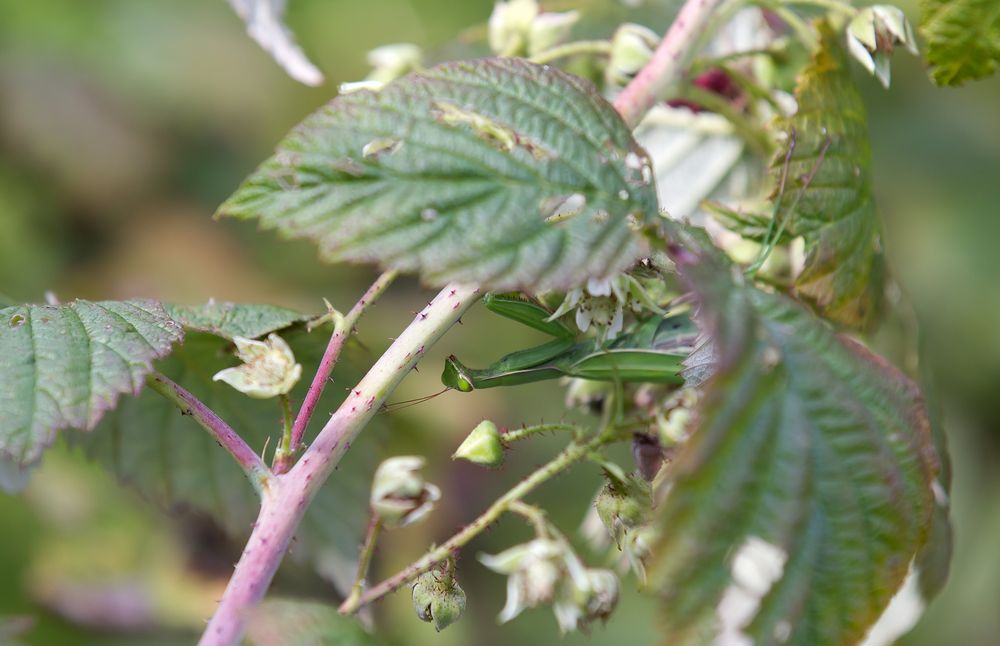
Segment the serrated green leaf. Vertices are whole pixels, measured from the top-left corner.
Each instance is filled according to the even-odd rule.
[[[165,304],[164,307],[169,316],[186,328],[197,331],[206,332],[228,339],[238,336],[253,339],[294,324],[306,321],[308,317],[294,310],[269,305],[243,304],[213,301],[202,305],[189,306]]]
[[[1000,4],[994,0],[923,0],[920,32],[927,42],[927,61],[930,66],[930,76],[935,83],[941,86],[957,86],[967,81],[986,77],[994,73],[1000,66]]]
[[[247,623],[247,641],[254,646],[272,646],[278,644],[285,646],[375,646],[381,642],[366,631],[358,621],[350,617],[340,616],[335,606],[318,602],[287,599],[268,599],[252,610]]]
[[[880,248],[880,226],[873,198],[870,171],[870,148],[864,104],[855,84],[851,79],[844,51],[839,38],[826,23],[820,23],[821,47],[799,78],[795,93],[798,109],[785,125],[796,132],[795,145],[788,169],[786,185],[778,222],[786,220],[788,234],[805,238],[805,264],[795,283],[797,294],[813,303],[822,314],[836,322],[856,328],[866,328],[877,315],[883,291],[884,262]],[[777,186],[791,136],[772,163]],[[803,190],[802,185],[815,169],[815,174]]]
[[[154,391],[146,390],[140,396],[123,402],[93,433],[78,440],[87,454],[101,463],[146,498],[167,509],[189,509],[208,515],[236,539],[245,540],[259,509],[259,498],[230,455],[191,419]],[[375,428],[358,439],[355,447],[340,464],[334,477],[324,484],[305,515],[292,549],[293,555],[309,560],[321,574],[341,584],[344,574],[349,579],[366,520],[368,483],[376,461]],[[170,357],[158,363],[156,369],[187,389],[226,420],[255,451],[273,450],[280,438],[282,413],[278,401],[253,399],[211,378],[216,372],[234,363],[232,343],[209,333],[189,332],[185,341]],[[302,325],[278,330],[307,372],[317,367],[330,335],[329,326],[307,334]],[[344,394],[343,387],[328,386],[316,409],[315,424],[322,424],[324,413],[334,410]],[[354,384],[361,375],[342,359],[332,377],[336,384]],[[301,401],[308,386],[305,379],[290,394],[292,401]]]
[[[619,116],[589,83],[555,69],[516,59],[486,59],[447,63],[395,81],[376,93],[365,90],[339,96],[299,125],[260,168],[220,207],[219,215],[259,220],[262,226],[287,236],[316,240],[324,260],[370,262],[406,271],[418,271],[427,282],[472,281],[496,291],[561,289],[576,286],[590,277],[606,277],[628,266],[641,252],[641,243],[630,229],[629,218],[641,221],[657,211],[648,158]]]
[[[692,435],[673,465],[665,498],[656,510],[662,536],[655,546],[650,579],[665,596],[662,614],[671,644],[719,643],[717,638],[735,643],[856,644],[886,608],[926,539],[933,506],[932,484],[938,468],[924,405],[917,387],[885,361],[842,336],[790,298],[737,283],[730,267],[702,235],[674,256],[680,270],[699,298],[705,328],[713,332],[718,372],[705,386]]]
[[[67,428],[92,430],[108,410],[114,408],[122,394],[136,394],[144,387],[144,378],[152,368],[152,361],[169,353],[172,345],[183,337],[181,327],[169,318],[158,302],[147,300],[89,302],[79,300],[65,305],[24,305],[0,309],[0,456],[22,466],[37,462],[44,448],[52,444],[56,431]]]

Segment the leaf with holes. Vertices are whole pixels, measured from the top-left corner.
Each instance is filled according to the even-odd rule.
[[[152,369],[152,360],[168,355],[173,344],[184,336],[181,327],[170,318],[158,302],[146,300],[90,302],[79,300],[65,305],[24,305],[0,309],[0,457],[21,466],[37,462],[44,448],[52,444],[56,431],[67,428],[92,430],[108,410],[114,408],[122,394],[136,394],[143,388],[145,375]]]
[[[152,389],[121,404],[94,433],[78,440],[84,451],[150,500],[165,508],[194,510],[210,516],[233,537],[245,539],[259,508],[259,498],[231,457],[199,425]],[[340,584],[349,586],[358,546],[365,526],[369,475],[376,464],[378,424],[356,440],[358,449],[349,453],[339,466],[336,476],[324,484],[305,516],[292,549],[293,555],[312,564],[318,572]],[[223,337],[188,329],[184,344],[165,360],[158,363],[156,369],[183,386],[226,420],[256,452],[276,447],[281,433],[282,412],[278,401],[251,399],[222,383],[211,381],[216,372],[237,362],[232,344]],[[252,329],[259,336],[275,331],[286,340],[306,372],[317,367],[330,335],[329,325],[307,333],[301,323],[286,327],[283,321],[304,316],[287,314],[271,318],[271,324],[241,324],[243,332]],[[362,374],[345,357],[338,364],[332,378],[336,384],[355,383]],[[241,305],[242,320],[263,322],[275,310],[269,306]],[[325,391],[316,411],[333,411],[343,397],[343,389],[331,386]],[[301,401],[309,384],[304,380],[289,394],[293,401]],[[202,315],[194,316],[198,306],[186,318],[204,323]],[[231,332],[225,325],[215,327]],[[317,414],[316,424],[324,416]]]
[[[788,234],[805,238],[805,264],[795,283],[796,292],[817,306],[820,312],[836,322],[858,328],[866,328],[877,316],[883,289],[884,263],[880,248],[880,227],[873,198],[870,174],[870,152],[863,101],[850,76],[845,54],[837,36],[826,23],[821,23],[822,46],[799,78],[795,93],[798,109],[785,125],[796,132],[796,140],[789,167],[778,222],[784,221]],[[780,184],[789,138],[784,150],[779,151],[773,162],[776,185]]]
[[[927,61],[930,66],[930,76],[935,83],[941,86],[953,86],[960,85],[967,81],[991,76],[1000,66],[1000,4],[994,0],[923,0],[920,30],[927,43]]]
[[[856,644],[885,609],[927,539],[933,504],[932,485],[938,469],[926,411],[917,387],[884,360],[843,337],[792,299],[735,282],[731,267],[701,233],[673,255],[680,271],[695,293],[702,313],[701,324],[713,334],[717,372],[705,386],[691,437],[670,469],[665,497],[658,509],[660,536],[653,549],[650,579],[665,597],[662,611],[671,644],[735,643]]]
[[[219,208],[219,215],[259,220],[262,226],[290,237],[316,240],[324,260],[370,262],[406,271],[418,271],[426,281],[439,284],[454,280],[479,283],[492,290],[570,288],[591,277],[607,277],[630,265],[643,248],[632,229],[658,209],[648,158],[619,116],[587,82],[552,68],[514,59],[487,59],[444,64],[397,80],[377,92],[363,90],[340,96],[301,123],[279,146],[278,150]]]

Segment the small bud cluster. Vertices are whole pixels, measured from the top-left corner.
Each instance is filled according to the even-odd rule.
[[[466,608],[466,594],[454,578],[452,563],[446,567],[433,569],[419,576],[412,585],[411,596],[414,609],[417,615],[422,621],[432,623],[439,632],[460,618]]]

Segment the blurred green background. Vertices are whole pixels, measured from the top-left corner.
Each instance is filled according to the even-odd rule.
[[[323,266],[310,244],[283,242],[239,223],[211,221],[212,212],[291,126],[334,95],[337,83],[366,75],[365,51],[385,43],[409,41],[446,56],[456,33],[473,40],[491,8],[490,0],[292,0],[287,18],[298,39],[328,80],[315,90],[294,83],[245,35],[243,26],[223,0],[0,0],[0,293],[16,301],[39,301],[48,289],[63,299],[149,296],[186,304],[215,299],[275,303],[318,313],[324,295],[340,308],[348,307],[374,275],[365,268]],[[956,554],[949,584],[904,644],[1000,644],[1000,399],[995,394],[1000,375],[1000,79],[944,91],[930,86],[918,60],[900,55],[895,59],[891,92],[860,76],[870,111],[876,185],[894,272],[919,312],[953,453]],[[0,498],[0,615],[33,615],[35,626],[20,638],[27,644],[190,644],[220,591],[240,547],[203,521],[155,509],[74,452],[61,446],[51,453],[23,496]],[[379,549],[376,572],[388,574],[455,530],[558,447],[553,439],[517,451],[503,471],[486,473],[446,459],[465,433],[484,416],[506,426],[560,416],[562,393],[555,385],[444,397],[382,417],[389,429],[380,442],[383,455],[417,451],[430,456],[429,475],[452,498],[429,522],[395,533]],[[467,549],[459,579],[469,595],[467,617],[440,636],[413,616],[407,594],[397,594],[376,610],[387,638],[398,644],[544,644],[558,637],[550,611],[534,610],[510,625],[498,627],[493,619],[503,604],[504,579],[482,569],[470,556],[479,551],[495,552],[529,536],[519,523],[506,520]],[[480,363],[533,340],[527,332],[474,311],[394,396],[403,399],[435,392],[441,356],[453,352]],[[629,591],[607,627],[563,639],[566,644],[652,643],[656,641],[656,603]],[[376,354],[431,293],[403,280],[363,323],[360,339]],[[567,531],[578,526],[599,477],[593,466],[580,466],[536,496]],[[290,566],[276,587],[333,601],[332,587]],[[915,17],[914,1],[903,5]]]

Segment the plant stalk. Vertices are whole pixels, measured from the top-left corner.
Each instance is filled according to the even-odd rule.
[[[673,23],[647,64],[615,99],[613,105],[630,127],[635,127],[650,108],[662,97],[669,86],[678,80],[684,72],[684,67],[693,47],[722,0],[686,0]]]
[[[293,457],[301,448],[304,433],[345,344],[362,315],[385,291],[392,283],[398,274],[394,269],[381,274],[372,284],[361,298],[335,327],[316,373],[296,417],[292,428],[289,454],[283,459],[276,461],[274,467],[275,473],[282,474],[290,470]]]
[[[257,522],[220,602],[199,643],[203,646],[226,646],[238,643],[243,633],[247,613],[261,601],[309,504],[322,484],[326,481],[353,440],[378,411],[385,400],[425,353],[480,297],[480,289],[473,285],[451,284],[442,290],[396,339],[356,386],[320,432],[317,438],[288,473],[276,477],[269,496],[264,497]]]
[[[521,513],[522,507],[518,506],[522,498],[539,486],[601,446],[615,440],[616,434],[602,433],[583,443],[573,442],[549,462],[541,467],[499,498],[480,516],[437,548],[431,550],[407,567],[363,593],[356,599],[348,599],[339,608],[340,614],[352,614],[362,607],[396,590],[408,582],[431,569],[438,563],[448,558],[454,552],[468,543],[495,522],[505,513],[515,508]]]
[[[146,377],[147,385],[152,389],[176,405],[183,414],[189,415],[200,425],[225,449],[232,455],[262,499],[266,497],[269,490],[274,483],[274,476],[271,471],[250,446],[223,420],[210,408],[181,386],[164,375],[154,372]]]

